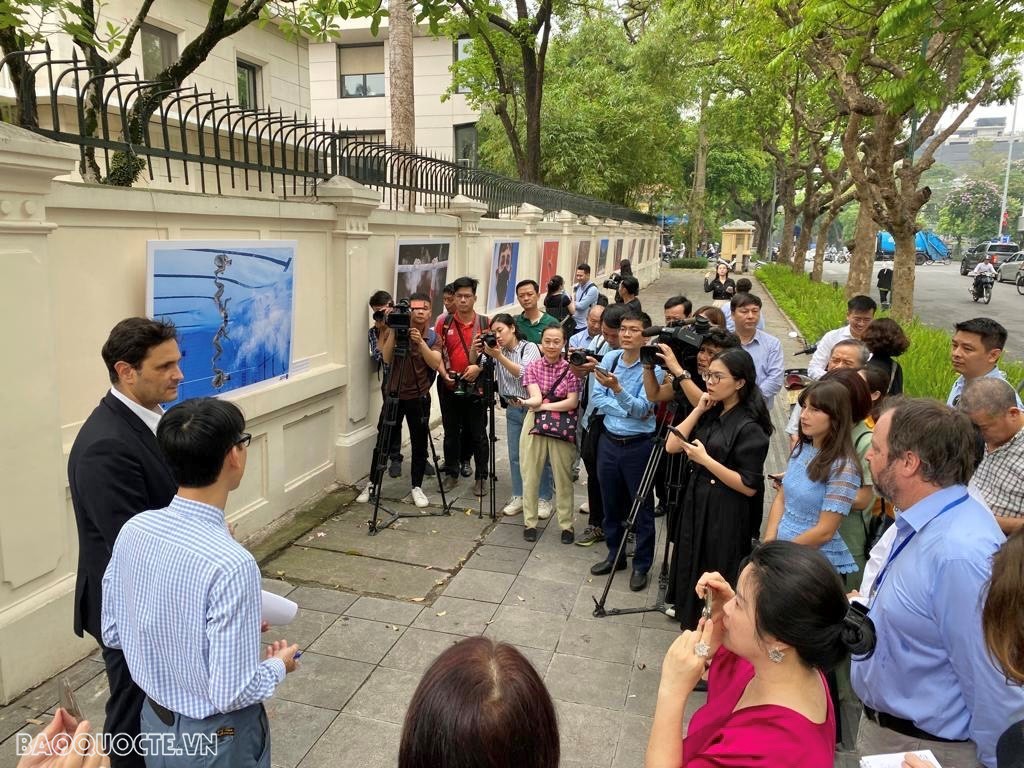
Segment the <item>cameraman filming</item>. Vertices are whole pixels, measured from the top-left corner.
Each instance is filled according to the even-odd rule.
[[[382,396],[384,393],[384,388],[388,373],[388,365],[383,359],[379,346],[382,336],[387,333],[386,320],[387,315],[394,306],[392,294],[384,290],[378,290],[371,295],[368,302],[372,315],[372,323],[368,331],[368,344],[370,357],[376,365],[378,376],[382,382]],[[400,428],[392,431],[390,443],[388,447],[389,466],[388,475],[396,478],[401,475],[403,457],[401,452],[402,432]]]
[[[638,312],[642,312],[642,307],[638,296],[640,288],[638,279],[631,275],[622,277],[618,285],[616,301],[622,303],[623,306],[632,311]]]
[[[655,402],[668,402],[678,395],[685,397],[691,407],[696,407],[702,394],[706,391],[705,378],[711,361],[720,351],[740,346],[738,336],[713,326],[704,336],[695,358],[696,377],[693,370],[686,367],[679,360],[672,346],[668,344],[655,342],[660,351],[657,356],[666,372],[666,383],[658,384],[652,372],[645,372],[645,391],[649,399]]]
[[[427,444],[431,404],[430,391],[435,371],[442,366],[441,354],[431,348],[436,341],[436,333],[429,327],[431,307],[430,295],[418,292],[411,295],[408,301],[391,310],[387,317],[384,332],[379,338],[379,347],[383,361],[389,368],[390,374],[385,380],[385,394],[398,398],[398,409],[392,434],[401,434],[401,423],[404,417],[409,429],[411,446],[411,498],[416,507],[423,508],[430,504],[421,487],[428,462]],[[371,479],[356,501],[368,501],[378,489],[373,486],[372,473],[378,459],[376,447],[371,462]],[[383,428],[386,408],[382,408],[377,432]],[[408,328],[397,320],[403,313],[408,313]],[[399,360],[395,362],[397,348]]]

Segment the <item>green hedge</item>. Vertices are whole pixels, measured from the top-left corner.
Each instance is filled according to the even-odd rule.
[[[680,258],[671,260],[670,265],[669,263],[670,268],[699,269],[706,269],[708,264],[707,259],[693,258]]]
[[[767,265],[757,271],[756,276],[809,343],[814,343],[827,331],[845,325],[846,299],[841,286],[811,282],[808,276],[794,274],[787,266]],[[916,319],[903,328],[912,341],[910,349],[899,359],[904,371],[905,393],[910,396],[935,398],[945,400],[956,377],[950,363],[950,347],[951,333],[924,324]],[[1000,367],[1015,386],[1024,379],[1024,363],[1001,360]]]

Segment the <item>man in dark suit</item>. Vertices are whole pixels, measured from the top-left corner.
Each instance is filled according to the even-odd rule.
[[[75,602],[74,631],[81,637],[85,630],[100,642],[111,694],[106,707],[105,733],[138,736],[144,694],[132,680],[122,652],[102,645],[101,638],[101,584],[116,538],[124,522],[139,512],[167,507],[176,492],[176,484],[155,439],[155,430],[162,414],[161,404],[175,400],[183,377],[179,364],[181,358],[174,325],[145,318],[129,318],[115,325],[101,351],[113,386],[82,426],[71,450],[68,466],[69,482],[78,529],[79,553]],[[141,754],[122,756],[110,755],[113,767],[145,765]]]

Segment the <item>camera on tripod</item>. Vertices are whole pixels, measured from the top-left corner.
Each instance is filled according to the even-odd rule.
[[[451,376],[454,381],[453,390],[453,395],[460,397],[474,397],[479,396],[476,387],[476,382],[465,379],[461,373],[451,373]]]
[[[603,287],[607,289],[617,290],[623,279],[621,274],[617,273],[613,273],[610,277],[603,282]]]
[[[396,304],[384,318],[386,326],[399,332],[404,331],[408,332],[411,326],[411,312],[410,305],[408,300],[402,300]],[[383,314],[383,311],[374,312],[374,319],[378,320],[377,314]]]

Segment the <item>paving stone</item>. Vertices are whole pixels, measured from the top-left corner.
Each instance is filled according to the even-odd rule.
[[[375,720],[382,720],[400,725],[403,721],[408,704],[419,682],[421,674],[400,670],[378,667],[343,709],[346,714],[353,714]]]
[[[565,765],[574,759],[578,764],[594,768],[610,766],[615,753],[617,737],[620,730],[621,713],[593,706],[556,700],[555,704],[558,718],[562,754],[565,758],[561,765]]]
[[[669,617],[662,612],[650,612],[643,615],[642,626],[652,628],[677,631],[681,631],[679,622],[673,617]]]
[[[578,656],[572,656],[555,652],[546,673],[545,682],[553,698],[563,701],[585,704],[619,711],[624,708],[630,676],[630,665],[605,662]]]
[[[523,528],[512,526],[507,526],[497,525],[484,539],[485,543],[489,545],[510,547],[528,550],[534,549],[536,543],[526,541],[523,537]]]
[[[508,574],[467,568],[463,568],[453,577],[444,590],[443,595],[447,596],[494,603],[500,603],[504,598],[515,578],[512,574]]]
[[[474,515],[465,515],[465,505],[461,509],[453,508],[452,514],[445,516],[422,516],[411,518],[404,518],[399,521],[399,530],[404,532],[458,539],[468,541],[482,540],[487,530],[494,524],[486,513],[483,519],[479,519],[474,512],[477,505],[473,505]],[[432,499],[440,500],[435,490],[424,489]]]
[[[333,589],[299,586],[288,596],[302,608],[341,615],[354,603],[358,595]]]
[[[447,633],[409,627],[405,630],[387,654],[380,662],[380,666],[393,669],[403,670],[421,675],[442,652],[461,640],[460,636]]]
[[[302,761],[299,768],[392,768],[397,764],[401,733],[401,725],[341,713]]]
[[[34,718],[38,713],[35,709],[16,705],[9,705],[0,708],[0,740],[6,739],[19,731],[26,730],[27,722],[28,718]]]
[[[310,648],[314,652],[373,664],[377,664],[392,647],[405,629],[404,625],[391,624],[346,616],[341,616],[332,624],[326,630]]]
[[[603,583],[599,586],[595,583],[586,583],[579,589],[570,615],[574,618],[590,620],[594,618],[595,599],[600,599],[603,589]],[[646,595],[639,593],[628,593],[610,592],[605,602],[605,609],[626,608],[637,608],[647,606],[650,601]],[[598,620],[612,623],[638,626],[642,625],[645,613],[628,613],[619,615],[608,614]]]
[[[312,586],[322,586],[338,588],[353,592],[381,594],[399,598],[426,597],[434,588],[438,572],[425,569],[421,566],[392,562],[365,557],[351,556],[336,552],[293,545],[263,567],[265,572],[273,573],[280,571],[287,573],[289,577]]]
[[[650,668],[660,670],[666,653],[671,645],[682,633],[678,630],[666,630],[650,628],[641,628],[638,646],[635,660],[636,664],[643,664]]]
[[[556,648],[560,636],[565,625],[565,618],[556,614],[533,611],[515,606],[500,606],[495,614],[491,624],[487,628],[483,635],[518,646],[526,646],[552,651]]]
[[[344,519],[328,521],[297,542],[303,547],[423,566],[431,565],[450,570],[456,568],[469,552],[475,542],[475,537],[463,538],[408,532],[403,528],[388,528],[372,536],[368,535],[365,528],[358,528]]]
[[[412,625],[417,628],[468,636],[474,636],[483,634],[497,607],[490,603],[485,603],[444,596],[436,599],[432,606],[423,610]]]
[[[268,578],[261,578],[261,588],[269,592],[282,596],[287,596],[295,589],[294,585],[280,579]]]
[[[276,690],[277,697],[291,701],[337,711],[341,710],[373,670],[373,665],[310,652],[303,653],[299,669],[289,674]]]
[[[573,585],[561,582],[522,576],[517,577],[502,602],[506,605],[516,605],[531,610],[547,612],[567,616],[575,600],[577,591]]]
[[[284,638],[290,643],[298,644],[301,649],[309,648],[320,636],[337,618],[337,614],[316,611],[300,608],[292,622],[283,626],[272,626],[263,636],[264,641],[269,643],[274,640]]]
[[[10,706],[17,707],[23,707],[37,713],[46,711],[57,705],[60,697],[59,688],[61,679],[67,679],[72,689],[76,689],[91,681],[98,675],[105,674],[105,667],[101,664],[97,664],[90,655],[13,701]],[[6,737],[0,728],[0,740]],[[0,722],[2,722],[2,714],[4,710],[0,708]]]
[[[657,694],[660,682],[661,667],[646,667],[641,669],[635,664],[631,670],[625,708],[626,712],[647,716],[653,716],[657,700]]]
[[[534,648],[528,646],[516,645],[516,649],[520,651],[532,664],[542,678],[546,673],[553,656],[553,651]]]
[[[616,624],[599,619],[585,620],[570,618],[564,627],[556,649],[560,653],[583,656],[604,661],[631,664],[636,651],[640,627]]]
[[[576,559],[543,553],[539,553],[535,551],[519,572],[519,575],[535,578],[566,583],[578,587],[583,581],[585,575],[589,575],[589,564]]]
[[[517,574],[523,566],[529,553],[524,550],[508,547],[502,547],[487,545],[482,545],[466,562],[465,567],[475,569],[502,573]]]
[[[365,596],[358,599],[344,614],[360,618],[401,625],[410,625],[422,610],[422,606],[418,604]]]
[[[653,718],[637,715],[626,714],[622,716],[619,738],[611,768],[643,768],[646,750],[651,728],[653,724]]]
[[[333,710],[319,708],[273,697],[265,702],[265,706],[271,730],[271,757],[272,765],[287,768],[295,768],[336,717],[338,713]]]

